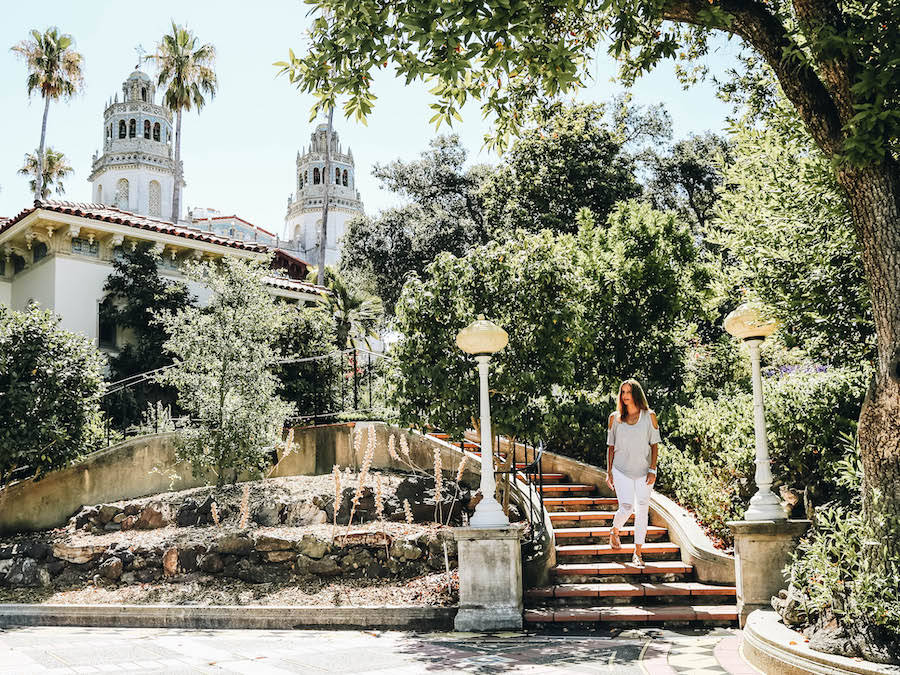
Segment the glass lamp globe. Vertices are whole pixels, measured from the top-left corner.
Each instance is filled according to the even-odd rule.
[[[459,332],[456,339],[457,346],[463,351],[469,354],[476,355],[493,354],[504,348],[508,343],[508,334],[499,326],[490,321],[485,319],[484,315],[479,315],[477,320]]]
[[[744,303],[729,314],[724,321],[724,329],[733,336],[742,339],[762,339],[772,334],[778,326],[778,321],[761,317],[761,306],[756,303]]]

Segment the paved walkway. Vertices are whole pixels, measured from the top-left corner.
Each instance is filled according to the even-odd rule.
[[[303,631],[144,629],[24,627],[0,630],[0,673],[225,673],[260,674],[305,673],[380,673],[387,675],[458,673],[603,674],[644,675],[710,675],[722,673],[757,675],[738,655],[740,632],[728,629],[677,632],[659,629],[642,629],[611,636],[598,633],[568,631],[554,634],[506,633],[488,635],[362,631]]]

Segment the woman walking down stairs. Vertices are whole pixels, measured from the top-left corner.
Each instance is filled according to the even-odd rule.
[[[695,580],[691,565],[682,562],[678,545],[670,541],[666,527],[649,526],[643,548],[644,566],[632,564],[634,527],[632,514],[620,531],[621,547],[613,550],[608,543],[611,524],[618,506],[616,498],[596,496],[597,485],[569,483],[565,474],[544,474],[543,479],[543,500],[553,526],[558,564],[552,569],[555,585],[525,590],[525,621],[534,624],[565,622],[600,622],[606,624],[625,624],[655,622],[683,623],[688,622],[736,624],[735,587],[700,583]]]
[[[736,591],[734,586],[703,583],[696,580],[692,565],[682,562],[680,547],[669,539],[667,527],[649,525],[643,550],[644,566],[631,563],[634,550],[633,513],[620,530],[621,547],[613,550],[609,544],[610,529],[618,506],[617,498],[600,496],[597,484],[571,483],[566,473],[544,473],[540,474],[516,474],[519,480],[530,481],[540,491],[553,528],[557,565],[551,570],[554,585],[525,589],[525,622],[532,625],[571,622],[624,626],[652,623],[677,624],[694,623],[724,625],[737,625]],[[480,456],[480,447],[473,441],[465,440],[465,450]],[[431,436],[450,441],[446,434],[432,432]],[[516,469],[526,469],[526,464],[516,462]]]

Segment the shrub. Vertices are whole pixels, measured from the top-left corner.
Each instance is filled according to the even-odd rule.
[[[5,484],[14,470],[24,470],[28,476],[41,476],[47,472],[64,466],[91,446],[97,438],[99,427],[99,403],[103,390],[104,358],[88,338],[62,330],[58,325],[59,319],[48,311],[14,312],[0,305],[0,485]]]

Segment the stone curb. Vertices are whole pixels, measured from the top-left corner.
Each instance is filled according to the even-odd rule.
[[[362,606],[354,607],[276,606],[202,606],[148,605],[56,605],[0,604],[0,627],[19,626],[139,627],[144,628],[243,629],[368,628],[451,630],[458,607],[423,607],[411,606],[389,607]]]
[[[857,675],[900,675],[900,667],[880,664],[814,651],[807,646],[802,635],[784,625],[776,612],[769,610],[755,610],[748,617],[743,632],[742,652],[744,659],[764,673],[775,675],[809,673],[820,675],[852,674]]]

